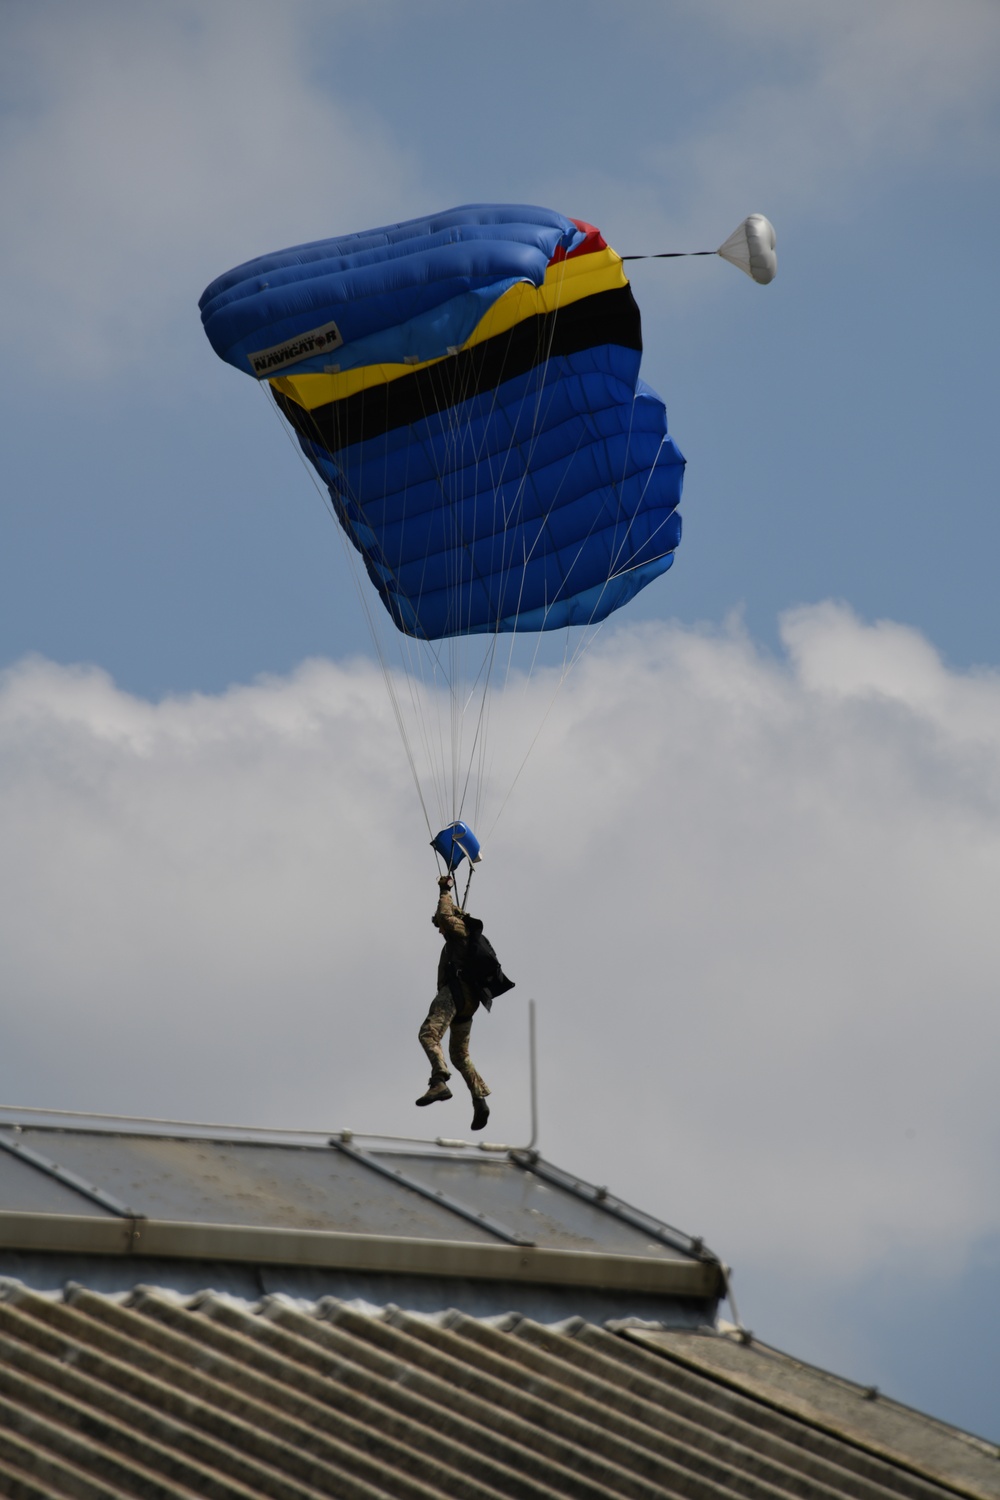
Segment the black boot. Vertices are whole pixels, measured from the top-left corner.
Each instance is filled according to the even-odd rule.
[[[425,1106],[434,1102],[450,1100],[453,1096],[446,1082],[431,1083],[425,1094],[415,1101],[418,1106]]]
[[[474,1111],[471,1129],[475,1131],[482,1130],[487,1124],[490,1114],[485,1098],[478,1096],[473,1096]]]

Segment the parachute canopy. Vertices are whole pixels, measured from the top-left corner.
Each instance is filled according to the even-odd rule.
[[[759,284],[766,285],[773,280],[777,272],[776,237],[774,227],[764,215],[752,214],[726,239],[716,252],[720,257],[743,270]]]
[[[670,566],[679,540],[683,458],[668,435],[664,403],[639,377],[641,320],[619,258],[592,226],[539,207],[474,205],[362,233],[302,245],[250,261],[212,282],[199,303],[207,335],[220,357],[269,386],[331,496],[334,508],[398,629],[427,640],[484,632],[545,630],[602,620]]]

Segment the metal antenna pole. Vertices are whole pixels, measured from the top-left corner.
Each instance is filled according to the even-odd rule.
[[[536,1028],[536,1007],[534,999],[529,999],[529,1045],[530,1079],[531,1135],[528,1151],[536,1149],[538,1133],[537,1067]]]

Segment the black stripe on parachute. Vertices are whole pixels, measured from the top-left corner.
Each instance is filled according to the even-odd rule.
[[[551,357],[576,353],[588,348],[611,344],[642,351],[640,314],[629,285],[580,299],[560,310],[523,319],[511,329],[440,362],[308,411],[274,389],[275,402],[298,433],[307,441],[320,442],[330,453],[417,421],[499,386],[503,382],[526,372]]]

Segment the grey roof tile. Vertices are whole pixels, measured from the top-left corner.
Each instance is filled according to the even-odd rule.
[[[62,1301],[8,1284],[0,1310],[0,1493],[35,1497],[154,1497],[208,1500],[309,1500],[318,1495],[347,1500],[619,1500],[736,1500],[941,1500],[958,1495],[997,1496],[1000,1466],[985,1443],[974,1451],[985,1466],[979,1475],[922,1470],[917,1441],[893,1456],[869,1441],[839,1437],[828,1419],[810,1420],[780,1381],[766,1393],[757,1350],[742,1351],[754,1366],[715,1351],[719,1338],[669,1335],[625,1325],[606,1330],[572,1319],[559,1329],[523,1319],[427,1318],[395,1310],[363,1310],[327,1299],[315,1305],[274,1296],[253,1305],[207,1292],[185,1303],[154,1288],[136,1288],[129,1303],[74,1285]],[[909,1413],[915,1435],[928,1420]]]
[[[714,1392],[714,1401],[754,1411],[759,1423],[794,1434],[801,1443],[805,1432],[811,1450],[824,1445],[859,1473],[867,1463],[889,1459],[898,1470],[899,1493],[920,1497],[927,1494],[927,1483],[939,1479],[962,1492],[1000,1496],[1000,1447],[905,1406],[869,1388],[804,1363],[755,1339],[736,1337],[689,1336],[675,1330],[624,1329],[623,1334],[633,1349],[631,1358],[668,1359],[675,1370],[672,1380]]]

